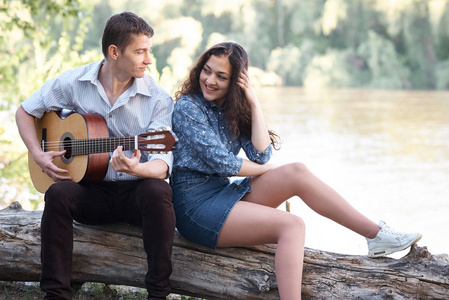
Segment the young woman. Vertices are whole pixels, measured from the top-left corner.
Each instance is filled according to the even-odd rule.
[[[217,247],[245,246],[269,243],[277,243],[275,266],[279,292],[282,299],[300,299],[305,235],[305,226],[302,218],[275,208],[293,196],[297,196],[316,212],[346,227],[367,238],[370,257],[383,256],[409,247],[421,238],[420,233],[406,234],[394,231],[381,221],[378,226],[356,210],[336,192],[311,173],[303,163],[293,163],[278,167],[267,163],[272,150],[277,144],[277,136],[267,129],[259,102],[248,76],[248,58],[244,49],[236,43],[222,43],[214,46],[201,55],[189,76],[176,95],[177,100],[173,116],[173,129],[179,139],[174,155],[174,164],[171,179],[178,230],[185,238],[213,249]],[[237,156],[242,148],[248,159]],[[231,176],[241,176],[245,178],[229,181]]]

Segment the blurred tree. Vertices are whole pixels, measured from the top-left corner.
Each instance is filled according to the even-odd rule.
[[[388,89],[397,89],[408,88],[410,85],[409,79],[410,75],[410,70],[402,64],[395,50],[393,43],[371,30],[368,35],[368,40],[363,43],[358,47],[357,52],[367,63],[371,76],[368,86],[369,87]]]
[[[417,0],[389,1],[376,0],[373,8],[382,13],[383,20],[386,28],[386,33],[385,37],[392,42],[399,57],[410,70],[409,77],[409,88],[431,89],[435,88],[435,69],[437,61],[435,50],[434,34],[432,28],[431,21],[435,15],[430,15],[430,8],[434,2],[446,2],[446,0],[437,1]],[[443,15],[439,13],[438,19],[441,19]]]
[[[2,0],[0,7],[0,27],[2,34],[0,41],[0,82],[1,88],[0,93],[2,117],[0,121],[0,182],[2,186],[0,194],[0,206],[7,204],[13,200],[26,199],[25,208],[35,208],[42,202],[31,184],[27,167],[27,151],[18,134],[14,120],[14,113],[19,103],[42,85],[49,78],[68,68],[95,60],[98,56],[96,52],[90,52],[80,53],[86,30],[86,24],[89,20],[88,12],[77,0],[59,1],[32,0],[28,1],[10,0]]]
[[[449,5],[449,1],[440,1],[438,2],[434,1],[431,7],[431,20],[434,34],[435,38],[435,49],[437,58],[439,61],[443,61],[449,59]]]
[[[106,19],[112,14],[127,10],[132,11],[146,19],[155,30],[153,51],[157,62],[151,69],[151,75],[172,93],[185,77],[195,59],[210,45],[224,41],[234,41],[243,45],[249,54],[252,71],[264,84],[278,85],[280,80],[273,72],[281,76],[284,85],[405,89],[449,89],[449,0],[405,0],[395,1],[373,0],[311,0],[307,1],[287,0],[171,0],[159,1],[129,0],[0,0],[0,110],[2,114],[0,124],[0,185],[8,185],[10,198],[25,192],[27,184],[26,153],[15,130],[13,114],[19,102],[36,90],[48,79],[69,68],[102,58],[100,41]]]
[[[368,71],[365,67],[363,61],[354,50],[349,48],[344,50],[329,49],[326,54],[319,56],[314,56],[312,61],[307,66],[304,77],[304,86],[310,88],[321,88],[332,87],[336,88],[351,87],[359,87],[367,84],[368,78]]]
[[[172,70],[174,76],[178,79],[185,79],[192,64],[192,60],[198,48],[202,41],[202,35],[203,27],[201,23],[190,17],[182,17],[171,20],[166,20],[158,29],[160,33],[164,38],[164,40],[177,40],[178,42],[175,48],[171,49],[171,53],[167,59],[167,63]]]
[[[114,13],[110,5],[108,0],[99,0],[97,4],[92,5],[92,16],[94,16],[87,25],[87,29],[84,41],[83,51],[94,50],[99,50],[101,47],[101,41],[105,23],[108,18]]]
[[[442,61],[437,64],[435,73],[436,77],[436,89],[441,90],[448,90],[449,88],[449,58],[448,60]]]
[[[312,41],[307,40],[303,42],[300,48],[290,45],[284,48],[279,47],[273,50],[271,53],[268,61],[267,70],[274,72],[281,77],[284,85],[302,86],[304,83],[306,69],[316,54],[314,45]]]
[[[33,0],[26,1],[12,0],[1,0],[0,9],[0,30],[3,34],[0,38],[0,51],[1,55],[0,64],[0,72],[1,97],[9,103],[16,104],[19,99],[28,96],[31,89],[53,74],[54,68],[58,67],[60,60],[54,59],[55,65],[50,66],[47,60],[56,55],[69,55],[67,47],[71,42],[77,51],[84,38],[84,24],[80,24],[79,30],[73,38],[67,34],[62,35],[62,32],[70,32],[74,29],[73,20],[80,18],[89,18],[78,0],[59,1]],[[59,27],[61,36],[53,36],[52,32],[56,31]],[[59,51],[60,46],[64,47],[64,51]],[[39,76],[33,76],[35,71]]]
[[[412,72],[410,79],[413,87],[420,89],[426,88],[435,89],[435,74],[436,56],[434,46],[433,35],[431,29],[428,1],[424,0],[420,1],[413,1],[404,16],[404,37],[406,53],[408,58],[406,62]]]

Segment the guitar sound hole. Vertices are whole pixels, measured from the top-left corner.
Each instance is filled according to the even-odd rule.
[[[66,164],[70,164],[74,159],[74,153],[75,155],[77,154],[73,152],[73,142],[75,139],[73,135],[69,132],[65,132],[61,137],[60,142],[60,151],[64,151],[65,149],[66,153],[62,156],[61,157],[61,161]]]
[[[63,142],[63,149],[67,151],[66,152],[63,156],[66,160],[70,160],[71,156],[72,158],[72,154],[71,139],[69,138],[65,138]]]

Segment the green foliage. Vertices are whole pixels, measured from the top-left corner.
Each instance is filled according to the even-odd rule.
[[[449,88],[449,58],[448,60],[442,61],[437,64],[436,69],[436,77],[437,79],[436,84],[436,88],[439,90],[448,90]]]
[[[372,31],[370,31],[368,35],[369,36],[368,40],[361,44],[358,48],[358,53],[362,59],[366,62],[371,74],[371,79],[368,83],[369,87],[388,89],[399,89],[406,88],[408,83],[407,79],[409,78],[410,72],[400,61],[399,57],[395,51],[393,43]]]
[[[135,11],[148,20],[155,29],[154,52],[159,61],[157,68],[160,74],[164,69],[174,77],[170,82],[181,83],[193,61],[210,43],[231,40],[242,44],[249,52],[251,65],[264,70],[277,72],[283,79],[285,85],[302,85],[306,82],[315,81],[320,74],[328,78],[339,78],[338,83],[334,80],[320,80],[324,86],[350,86],[372,88],[406,88],[433,89],[442,79],[436,69],[439,62],[449,58],[449,50],[446,43],[449,39],[449,8],[447,0],[436,1],[414,0],[394,1],[372,0],[317,0],[309,1],[279,0],[275,1],[261,0],[245,1],[241,0],[219,1],[193,0],[172,0],[145,5],[141,0],[117,1],[98,0],[94,5],[93,9],[99,17],[89,25],[89,42],[84,45],[92,48],[101,37],[100,32],[107,15],[127,9]],[[395,68],[381,67],[374,60],[382,58],[386,62],[386,55],[391,55]],[[372,34],[377,35],[388,47],[382,57]],[[321,65],[331,61],[331,56],[340,61],[328,66]],[[325,69],[335,72],[332,76],[324,75]],[[396,74],[383,74],[398,67]],[[316,73],[318,64],[323,71]]]
[[[312,0],[308,1],[286,0],[173,0],[161,1],[129,0],[0,0],[0,103],[4,117],[0,121],[0,183],[2,192],[0,206],[20,197],[34,197],[31,207],[38,207],[42,200],[29,183],[26,152],[15,128],[13,114],[19,103],[41,87],[45,81],[70,68],[101,59],[101,39],[105,21],[111,14],[131,10],[146,19],[155,30],[153,54],[157,60],[150,73],[173,95],[177,87],[186,77],[188,71],[200,53],[213,44],[224,41],[236,41],[248,50],[255,85],[279,85],[279,77],[285,85],[321,87],[344,87],[398,89],[449,89],[449,46],[449,0],[428,1],[420,0],[387,1],[381,0]]]
[[[2,0],[0,7],[0,27],[2,34],[0,41],[0,104],[2,108],[2,118],[0,118],[0,175],[1,181],[0,208],[15,200],[20,200],[26,209],[37,209],[42,203],[42,196],[31,186],[27,165],[27,152],[17,132],[14,119],[14,113],[20,101],[28,97],[48,79],[69,68],[96,60],[100,57],[97,50],[86,52],[80,52],[86,32],[86,25],[90,20],[87,9],[82,7],[77,0],[60,1],[56,0],[51,1],[37,0],[22,1],[14,0]]]
[[[312,41],[305,40],[299,48],[292,45],[289,45],[283,48],[274,49],[271,53],[268,62],[267,69],[276,73],[281,77],[285,85],[302,86],[306,75],[306,69],[316,54],[315,47]]]
[[[40,196],[35,192],[29,192],[34,190],[29,175],[27,161],[27,152],[25,146],[20,143],[15,124],[13,116],[13,111],[6,108],[7,103],[3,103],[4,105],[0,113],[0,174],[0,209],[13,201],[21,201],[26,209],[37,209],[41,201]]]
[[[54,76],[73,62],[79,55],[80,46],[83,42],[86,28],[85,22],[90,20],[85,9],[78,0],[54,0],[50,1],[40,0],[21,1],[17,0],[1,0],[0,17],[0,30],[3,34],[0,40],[0,51],[1,55],[0,64],[0,84],[2,88],[0,96],[14,107],[20,101],[27,97],[48,78]],[[74,25],[79,25],[77,29]]]

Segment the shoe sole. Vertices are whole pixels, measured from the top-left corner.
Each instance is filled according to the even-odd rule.
[[[379,248],[369,251],[368,257],[372,258],[381,257],[400,251],[401,251],[413,245],[419,241],[421,239],[422,235],[421,234],[417,236],[417,238],[408,244],[405,245],[397,248],[384,248],[386,249]]]

